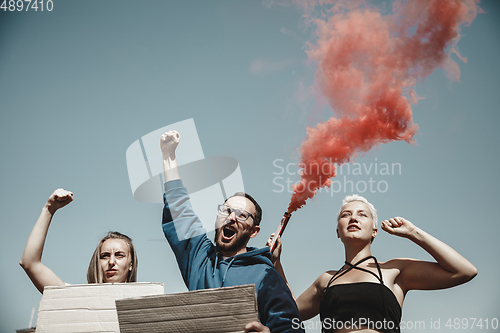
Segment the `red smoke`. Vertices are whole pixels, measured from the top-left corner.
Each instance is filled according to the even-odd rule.
[[[318,63],[316,75],[316,87],[326,99],[338,118],[333,117],[315,127],[307,129],[307,137],[299,149],[301,156],[301,182],[292,187],[294,191],[288,210],[292,212],[303,206],[308,198],[312,198],[318,189],[332,184],[330,178],[335,176],[336,164],[349,163],[357,154],[366,152],[375,146],[397,140],[403,140],[411,144],[418,127],[413,121],[411,104],[417,104],[418,97],[413,89],[417,81],[425,78],[438,67],[444,68],[451,78],[458,81],[460,74],[458,64],[451,59],[450,53],[459,55],[455,47],[459,39],[460,25],[471,23],[478,11],[477,0],[412,0],[403,4],[398,1],[393,7],[393,14],[384,16],[374,9],[359,9],[331,16],[327,21],[316,19],[318,40],[315,45],[309,45],[308,58]]]

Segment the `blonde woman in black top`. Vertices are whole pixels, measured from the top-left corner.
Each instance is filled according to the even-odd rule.
[[[319,276],[313,284],[296,299],[302,321],[320,314],[323,332],[350,332],[354,331],[371,332],[400,332],[401,309],[406,293],[411,290],[432,290],[448,288],[465,283],[476,276],[477,270],[472,264],[452,248],[430,235],[402,217],[396,217],[381,222],[381,229],[393,235],[407,238],[427,251],[437,262],[432,262],[403,258],[392,259],[386,262],[378,262],[371,252],[371,244],[378,233],[376,209],[364,198],[357,195],[345,197],[337,219],[337,235],[344,244],[345,252],[345,264],[337,271],[328,271]],[[284,271],[280,261],[281,241],[278,239],[278,245],[273,254],[274,266],[284,278]]]

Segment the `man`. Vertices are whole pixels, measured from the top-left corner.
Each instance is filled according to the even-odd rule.
[[[299,313],[290,291],[281,276],[274,269],[268,247],[260,249],[247,247],[248,240],[255,237],[260,231],[261,208],[249,194],[238,193],[226,200],[219,208],[216,223],[215,246],[208,238],[199,219],[193,212],[187,191],[183,185],[178,171],[175,150],[180,140],[180,135],[175,131],[169,131],[162,135],[160,141],[163,158],[165,185],[163,220],[163,231],[175,255],[184,280],[189,290],[212,288],[249,284],[255,284],[257,291],[257,301],[260,322],[249,323],[245,328],[245,332],[304,332],[297,323]]]

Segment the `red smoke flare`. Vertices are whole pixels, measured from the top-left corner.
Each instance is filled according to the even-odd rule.
[[[354,157],[384,143],[401,140],[411,143],[418,128],[413,122],[411,104],[416,104],[418,99],[414,89],[415,84],[429,75],[438,67],[444,68],[451,78],[458,81],[460,74],[458,64],[451,59],[450,53],[459,55],[455,47],[459,39],[460,25],[472,23],[478,11],[477,0],[412,0],[403,4],[398,1],[393,7],[393,15],[383,16],[374,9],[360,9],[341,14],[335,14],[326,21],[316,19],[318,40],[315,45],[309,45],[308,59],[318,62],[316,85],[338,117],[334,117],[307,130],[307,137],[300,147],[301,159],[301,182],[295,185],[288,211],[292,212],[305,205],[306,200],[313,197],[318,189],[332,184],[330,178],[335,176],[336,165],[352,161]]]

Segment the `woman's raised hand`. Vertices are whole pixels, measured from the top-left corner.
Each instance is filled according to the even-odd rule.
[[[67,205],[73,201],[73,193],[69,191],[68,191],[61,188],[55,190],[49,198],[47,202],[46,206],[52,214],[59,209]]]
[[[381,226],[383,230],[393,235],[396,235],[402,237],[409,238],[412,234],[416,227],[413,223],[401,217],[396,217],[386,220],[382,221]]]

